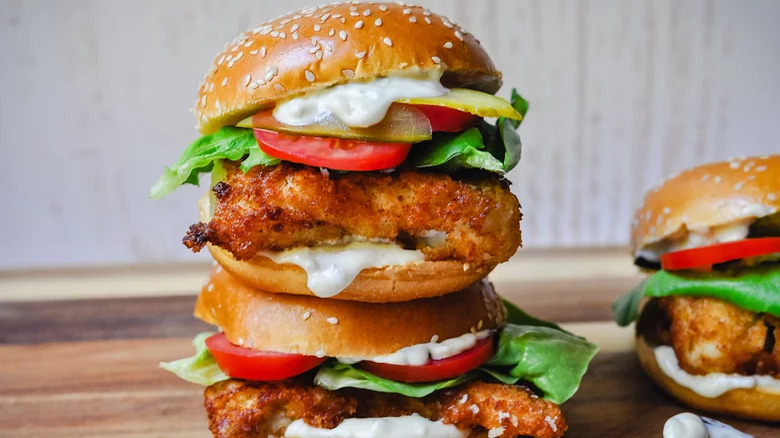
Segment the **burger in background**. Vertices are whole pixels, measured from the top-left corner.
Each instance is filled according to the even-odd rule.
[[[615,303],[613,309],[619,325],[627,325],[637,318],[641,301],[650,298],[638,318],[636,335],[639,360],[651,379],[674,397],[691,406],[706,411],[760,420],[780,421],[780,211],[780,155],[736,159],[705,165],[682,172],[649,193],[635,215],[632,231],[632,248],[637,266],[656,272]]]

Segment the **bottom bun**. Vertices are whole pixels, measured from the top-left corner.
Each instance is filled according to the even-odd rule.
[[[397,303],[371,303],[325,299],[306,296],[265,292],[249,287],[224,270],[217,267],[196,301],[195,316],[208,323],[219,326],[232,343],[250,348],[276,352],[335,357],[371,357],[393,353],[401,348],[430,341],[435,336],[441,341],[481,330],[497,329],[505,325],[506,309],[490,283],[484,280],[475,283],[458,292],[442,296]]]
[[[636,347],[640,363],[651,380],[672,396],[686,404],[699,410],[742,418],[770,421],[780,421],[780,394],[760,391],[756,389],[734,389],[714,398],[707,398],[677,383],[663,372],[658,364],[652,347],[645,340],[641,335],[636,338]]]
[[[404,265],[364,269],[347,288],[329,299],[382,303],[391,302],[399,302],[438,296],[462,289],[488,275],[496,265],[490,264],[475,266],[455,261],[426,261]],[[307,286],[307,274],[301,267],[291,264],[278,264],[265,256],[257,256],[250,260],[236,260],[228,251],[213,245],[207,246],[215,260],[225,269],[252,287],[270,292],[315,296]]]

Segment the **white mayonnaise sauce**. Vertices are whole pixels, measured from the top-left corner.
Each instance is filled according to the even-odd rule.
[[[754,222],[754,218],[767,216],[775,213],[776,209],[768,205],[753,203],[746,203],[732,207],[738,210],[733,215],[751,218],[731,223],[707,228],[695,229],[690,229],[678,239],[666,239],[650,244],[644,248],[637,251],[634,257],[641,257],[650,261],[659,262],[661,254],[719,243],[743,240],[748,236],[750,225]]]
[[[736,374],[712,373],[704,375],[692,375],[681,369],[673,348],[669,346],[659,346],[654,348],[655,357],[660,368],[664,373],[677,383],[704,397],[715,398],[733,389],[748,388],[755,388],[763,392],[780,393],[780,380],[768,375],[756,375],[748,376]]]
[[[284,124],[298,126],[309,125],[330,115],[334,115],[348,126],[363,128],[377,124],[384,119],[391,104],[399,99],[442,96],[450,91],[440,84],[441,70],[430,73],[421,73],[410,75],[383,77],[364,82],[351,82],[322,89],[278,104],[273,111],[274,118]]]
[[[752,436],[744,433],[726,424],[704,417],[700,417],[691,413],[680,413],[668,419],[664,425],[663,434],[663,438],[753,438]]]
[[[340,362],[351,364],[366,360],[375,362],[399,365],[409,365],[416,366],[423,365],[430,360],[439,360],[454,356],[467,350],[475,346],[478,341],[490,336],[493,332],[490,330],[483,330],[475,333],[468,333],[455,338],[452,338],[439,342],[436,336],[428,343],[423,343],[405,347],[393,353],[386,355],[374,357],[341,357],[337,358]]]
[[[344,420],[333,429],[318,428],[310,426],[300,419],[293,421],[287,428],[284,434],[285,438],[464,438],[468,437],[468,431],[461,431],[453,425],[445,424],[441,421],[432,421],[416,414],[406,416],[396,417],[366,418],[349,418]]]
[[[425,256],[419,250],[407,250],[394,243],[353,242],[342,246],[328,246],[297,248],[280,252],[263,252],[259,253],[278,263],[287,263],[299,266],[307,272],[307,286],[317,296],[323,298],[330,298],[343,291],[357,276],[363,269],[422,262]]]

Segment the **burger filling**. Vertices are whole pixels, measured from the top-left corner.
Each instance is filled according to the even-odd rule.
[[[507,302],[509,324],[499,331],[483,330],[450,339],[409,346],[393,353],[372,358],[311,356],[255,350],[231,343],[223,333],[204,333],[195,338],[196,355],[161,365],[186,380],[208,386],[205,399],[214,436],[246,436],[242,430],[265,431],[267,435],[282,436],[291,427],[316,437],[337,436],[336,428],[342,425],[341,431],[378,421],[390,427],[408,422],[463,438],[486,430],[492,437],[511,437],[522,435],[541,437],[560,437],[566,428],[558,405],[572,396],[598,348],[550,323],[532,317]],[[367,419],[357,423],[346,419]]]
[[[651,298],[639,318],[637,333],[655,349],[656,358],[662,370],[676,382],[706,397],[716,397],[735,388],[757,388],[764,391],[780,392],[780,264],[780,237],[780,214],[772,214],[746,225],[746,239],[666,253],[660,257],[661,269],[615,303],[613,307],[617,321],[624,326],[637,318],[640,303],[645,296]]]

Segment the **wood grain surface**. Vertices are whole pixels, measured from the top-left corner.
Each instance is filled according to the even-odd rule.
[[[202,402],[202,388],[182,381],[157,367],[158,363],[192,354],[191,336],[210,327],[191,316],[196,292],[209,265],[176,266],[4,272],[0,274],[0,358],[0,437],[51,438],[209,437]],[[687,409],[661,393],[644,378],[632,349],[632,328],[620,329],[610,321],[609,306],[613,299],[635,284],[641,276],[631,267],[623,248],[608,249],[528,251],[496,272],[495,281],[499,293],[537,316],[562,322],[564,327],[597,343],[601,348],[576,396],[563,406],[571,429],[565,437],[659,437],[665,419]],[[720,418],[759,438],[779,436],[780,429],[767,424],[750,423]],[[36,287],[54,287],[64,285],[59,293],[40,292],[57,300],[36,298]],[[138,297],[128,296],[134,287],[139,288]],[[28,301],[13,291],[31,294]],[[111,289],[101,295],[100,286]]]

